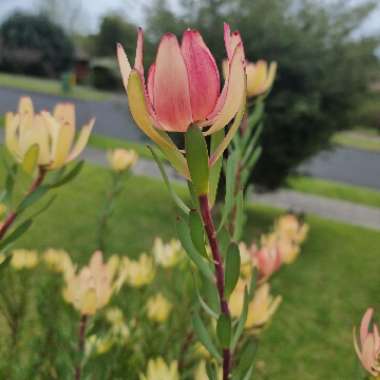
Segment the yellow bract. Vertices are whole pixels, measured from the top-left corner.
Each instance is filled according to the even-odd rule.
[[[93,315],[98,310],[108,304],[114,289],[114,281],[115,271],[110,266],[103,262],[102,252],[98,251],[93,254],[88,266],[84,267],[78,274],[73,264],[66,266],[64,275],[66,286],[63,292],[64,299],[71,304],[83,315]]]
[[[18,162],[23,163],[27,171],[32,171],[34,164],[41,166],[46,170],[52,170],[59,169],[67,163],[77,158],[86,146],[95,121],[94,118],[83,127],[77,140],[73,147],[75,135],[75,106],[69,103],[65,104],[61,103],[57,104],[52,115],[46,111],[36,114],[34,111],[32,100],[28,97],[21,97],[17,113],[7,113],[5,119],[5,143],[8,150]]]
[[[268,68],[268,64],[265,60],[260,60],[256,63],[249,63],[246,65],[247,85],[247,96],[252,97],[264,94],[272,87],[276,75],[277,67],[277,62],[272,62]]]
[[[114,150],[109,151],[107,155],[108,161],[113,171],[117,172],[121,172],[125,171],[129,169],[137,162],[138,158],[137,153],[133,150],[128,150],[119,148]]]
[[[172,308],[172,304],[160,293],[148,299],[147,306],[147,314],[149,319],[155,322],[161,323],[165,322],[168,318]]]
[[[180,242],[177,240],[173,239],[168,243],[163,243],[162,238],[156,237],[154,241],[153,250],[153,254],[155,258],[156,263],[161,266],[165,268],[170,268],[176,265],[184,256],[184,252]]]
[[[10,263],[11,267],[16,270],[27,269],[31,269],[37,266],[38,262],[39,261],[37,252],[33,250],[19,249],[12,251],[12,257]]]
[[[257,332],[267,324],[276,311],[282,300],[282,296],[273,297],[270,293],[270,286],[267,282],[256,289],[254,296],[248,307],[248,313],[245,328],[250,329],[255,332]],[[244,299],[244,290],[249,281],[240,280],[230,297],[229,304],[232,317],[240,317],[243,309]]]
[[[140,374],[140,380],[179,380],[180,378],[178,370],[178,366],[177,361],[170,362],[170,366],[166,364],[162,357],[157,357],[159,358],[149,360],[146,374]]]

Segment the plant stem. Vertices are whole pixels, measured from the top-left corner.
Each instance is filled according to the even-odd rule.
[[[0,228],[0,240],[2,240],[4,236],[15,220],[18,215],[17,210],[15,210],[8,214],[7,218],[6,219],[3,223]],[[38,175],[32,184],[25,197],[29,195],[35,191],[42,183],[46,175],[46,171],[43,167],[39,167],[39,171]]]
[[[75,369],[75,380],[79,380],[81,379],[82,369],[82,358],[85,346],[85,338],[86,328],[88,317],[85,313],[81,317],[80,321],[78,337],[78,348],[79,360]]]
[[[203,222],[211,249],[215,267],[216,284],[219,296],[221,312],[228,317],[230,316],[229,306],[225,296],[224,269],[222,257],[220,250],[215,227],[213,221],[211,211],[207,194],[199,196],[200,209]],[[223,380],[229,380],[230,376],[231,368],[232,356],[230,348],[223,348]]]

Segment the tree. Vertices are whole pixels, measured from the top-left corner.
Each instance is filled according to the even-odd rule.
[[[264,131],[262,136],[263,154],[253,174],[253,178],[257,183],[272,187],[279,186],[300,163],[328,146],[331,135],[338,129],[349,128],[352,124],[351,111],[365,99],[370,78],[377,63],[375,52],[378,41],[375,37],[359,37],[355,34],[369,15],[375,8],[375,1],[370,1],[355,7],[347,5],[347,1],[341,1],[328,5],[309,0],[205,0],[199,3],[192,0],[181,0],[182,12],[178,15],[167,15],[168,9],[160,22],[159,15],[160,9],[149,11],[155,18],[148,18],[149,30],[160,36],[167,29],[166,20],[177,17],[176,26],[180,28],[187,24],[200,30],[209,47],[219,63],[225,56],[222,34],[223,21],[228,21],[234,29],[238,29],[242,34],[247,58],[252,61],[260,59],[275,60],[279,63],[279,71],[272,93],[268,99]]]
[[[2,70],[13,72],[21,72],[27,74],[48,76],[53,77],[68,69],[72,64],[74,52],[73,44],[61,28],[50,21],[44,16],[40,15],[36,16],[30,14],[17,12],[10,16],[0,27],[0,35],[1,55],[0,66]]]
[[[101,21],[99,33],[95,37],[95,53],[100,56],[115,56],[116,44],[119,42],[123,44],[127,52],[130,56],[134,56],[135,52],[136,31],[137,27],[133,24],[127,21],[122,17],[117,14],[111,13],[104,16]]]

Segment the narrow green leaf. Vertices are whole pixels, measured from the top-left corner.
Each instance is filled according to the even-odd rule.
[[[33,144],[27,151],[24,156],[23,161],[21,165],[22,168],[27,174],[32,175],[35,170],[37,166],[39,154],[39,145],[37,144]]]
[[[31,206],[38,201],[46,194],[50,187],[46,186],[40,186],[34,191],[26,196],[19,205],[17,209],[17,213],[19,214],[24,211],[25,211],[25,209]]]
[[[244,347],[240,355],[239,354],[240,359],[238,365],[239,379],[243,379],[249,373],[250,369],[254,363],[254,361],[257,351],[257,343],[251,338]],[[247,378],[250,379],[250,377]]]
[[[0,270],[1,270],[5,269],[8,265],[12,257],[11,253],[10,255],[9,253],[5,258],[0,264]]]
[[[236,197],[236,211],[235,224],[235,228],[233,234],[233,240],[236,241],[240,241],[242,235],[245,222],[245,212],[244,195],[242,190],[241,189]]]
[[[207,329],[202,320],[197,312],[196,311],[193,315],[192,320],[193,327],[196,334],[199,340],[211,355],[215,357],[218,361],[221,361],[221,356],[213,342],[209,334]]]
[[[243,162],[247,162],[253,153],[253,152],[256,147],[258,140],[261,135],[263,128],[263,123],[260,123],[254,134],[250,140],[249,140],[245,149],[244,148],[244,153]]]
[[[195,192],[198,196],[208,194],[209,188],[209,176],[208,153],[206,141],[200,128],[193,124],[187,131],[185,135],[186,158],[187,160],[191,178]]]
[[[223,161],[222,157],[219,157],[214,164],[210,169],[210,173],[209,196],[209,201],[212,207],[215,203],[216,197],[217,197],[218,187],[220,180],[220,176],[222,165],[222,161]],[[210,155],[212,155],[223,140],[224,138],[224,128],[215,133],[211,136]]]
[[[218,320],[217,325],[217,333],[219,341],[223,348],[227,348],[230,346],[231,338],[231,320],[229,316],[224,314],[221,314]]]
[[[76,163],[74,167],[65,175],[61,178],[54,182],[48,185],[46,185],[50,188],[56,188],[64,185],[70,182],[76,178],[79,174],[83,168],[84,164],[83,160],[77,163]]]
[[[201,218],[197,210],[191,210],[189,216],[189,224],[192,241],[193,241],[194,245],[198,251],[200,253],[205,257],[207,258],[207,253],[205,245],[205,237],[203,224]]]
[[[239,153],[235,150],[229,157],[227,161],[226,172],[226,188],[225,203],[223,208],[221,222],[218,230],[220,230],[225,224],[234,206],[235,196],[236,172],[239,161]]]
[[[218,315],[220,314],[220,304],[219,295],[216,287],[215,284],[214,277],[211,283],[208,279],[204,279],[202,283],[202,293],[211,309]]]
[[[227,297],[232,293],[238,281],[240,274],[240,254],[238,245],[235,243],[231,243],[227,251],[225,263],[225,291]]]
[[[214,367],[216,366],[212,364],[214,363],[207,362],[206,364],[206,368],[207,376],[209,380],[216,380],[218,379],[217,368]]]
[[[231,347],[232,353],[235,349],[238,343],[242,333],[243,333],[248,314],[249,299],[249,295],[247,289],[245,289],[244,295],[243,308],[239,321],[232,338]]]
[[[197,290],[197,297],[200,304],[204,311],[211,317],[215,319],[218,319],[218,315],[206,302],[202,297],[200,294],[198,288]]]
[[[151,152],[153,157],[157,164],[164,181],[166,185],[173,202],[178,207],[180,211],[187,215],[190,211],[190,210],[187,206],[182,200],[176,193],[171,185],[171,184],[166,173],[162,162],[160,158],[157,154],[152,147],[148,146],[148,148]]]
[[[7,237],[0,241],[0,250],[4,249],[20,237],[29,229],[33,222],[31,219],[29,219],[25,221],[10,233]]]
[[[214,277],[213,273],[207,261],[201,255],[197,250],[194,245],[190,236],[190,230],[186,222],[182,218],[178,218],[176,223],[177,231],[178,236],[182,245],[189,257],[203,274],[205,276],[210,280],[213,281]]]

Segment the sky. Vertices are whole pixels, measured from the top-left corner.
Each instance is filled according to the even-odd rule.
[[[98,28],[102,15],[111,11],[117,11],[122,14],[124,14],[130,19],[138,24],[143,24],[143,10],[145,5],[149,4],[149,0],[71,0],[78,3],[81,9],[81,20],[86,20],[86,22],[80,25],[81,31],[86,32],[96,32]],[[36,8],[36,4],[42,0],[0,0],[0,21],[6,17],[9,14],[17,9],[31,10],[32,11]],[[376,32],[380,32],[380,7],[367,21],[363,28],[362,33],[364,34]],[[176,0],[169,0],[169,1],[174,9],[176,8]],[[362,2],[364,0],[347,0],[354,4]],[[61,4],[64,3],[65,0],[61,0]],[[324,0],[327,1],[334,1],[332,0]]]

